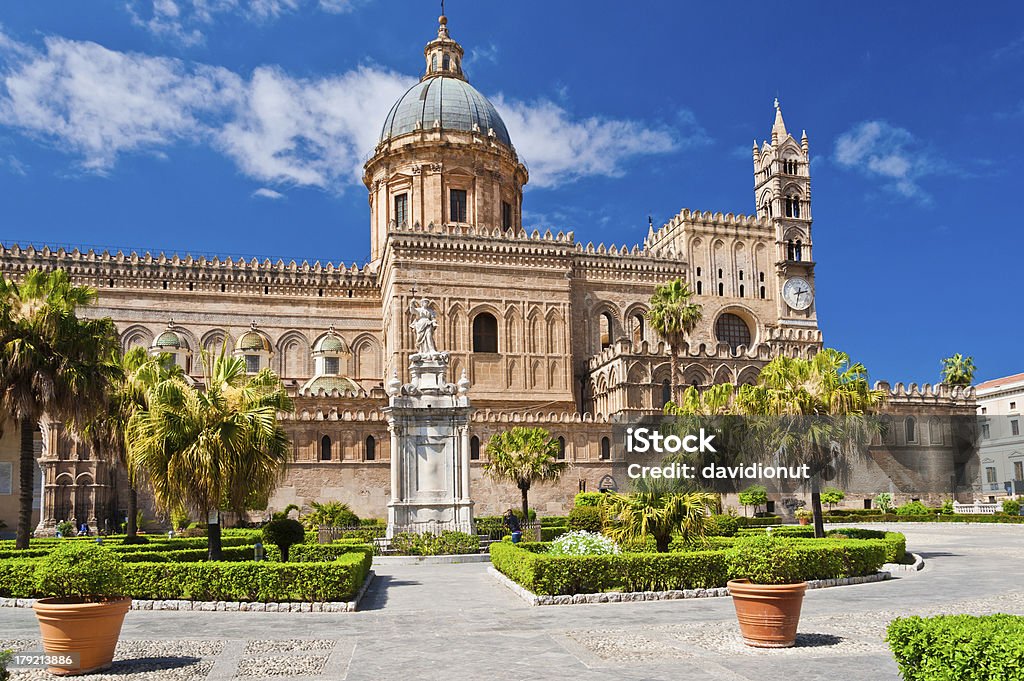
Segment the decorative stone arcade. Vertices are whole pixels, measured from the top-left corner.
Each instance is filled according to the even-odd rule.
[[[410,302],[410,309],[413,319],[410,326],[415,330],[418,352],[410,356],[410,383],[402,385],[396,371],[388,384],[389,406],[385,408],[391,436],[391,500],[388,505],[388,538],[399,532],[438,533],[448,529],[474,534],[473,505],[470,494],[470,450],[469,418],[472,410],[468,396],[469,381],[464,370],[458,384],[446,383],[449,353],[437,351],[433,335],[438,323],[432,301],[424,298]]]

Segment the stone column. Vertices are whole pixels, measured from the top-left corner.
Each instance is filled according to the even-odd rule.
[[[461,435],[462,439],[461,448],[461,501],[466,502],[470,502],[470,496],[469,492],[470,486],[470,430],[467,424],[461,430]]]

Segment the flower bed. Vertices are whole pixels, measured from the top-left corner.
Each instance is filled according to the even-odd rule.
[[[728,559],[725,548],[663,553],[626,553],[592,556],[555,556],[544,553],[547,545],[543,543],[525,543],[517,545],[504,542],[490,545],[492,563],[495,568],[522,586],[537,594],[552,595],[580,594],[610,591],[665,591],[724,587],[728,579]],[[887,560],[887,547],[884,539],[825,539],[819,540],[794,538],[790,540],[800,557],[801,579],[833,579],[874,574]],[[724,545],[729,540],[717,538]]]

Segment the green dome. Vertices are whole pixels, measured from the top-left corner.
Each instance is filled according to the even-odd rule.
[[[158,336],[153,345],[154,348],[167,348],[180,349],[188,346],[177,333],[172,330],[168,329]]]
[[[343,354],[347,355],[351,354],[351,350],[343,338],[331,331],[321,339],[315,351],[322,353]]]
[[[315,394],[321,391],[328,393],[334,390],[341,392],[357,392],[361,391],[361,386],[350,378],[339,376],[319,376],[311,380],[304,385],[302,391]]]
[[[235,344],[235,349],[239,351],[265,351],[269,352],[271,349],[269,341],[261,334],[253,329],[242,335]]]

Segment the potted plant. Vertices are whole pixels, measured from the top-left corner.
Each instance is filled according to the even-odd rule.
[[[755,647],[791,647],[795,643],[802,601],[808,584],[801,579],[799,557],[792,540],[766,534],[741,540],[727,554],[730,581],[726,584],[733,599],[742,638],[745,644]]]
[[[802,508],[800,508],[795,512],[795,516],[800,525],[804,526],[808,525],[813,516],[812,512]]]
[[[79,653],[78,665],[50,666],[48,672],[59,675],[84,674],[107,668],[111,665],[124,618],[131,604],[131,598],[123,596],[123,565],[119,557],[100,545],[90,542],[73,541],[61,544],[42,560],[36,570],[36,590],[41,596],[33,607],[39,622],[44,651],[52,657]]]

